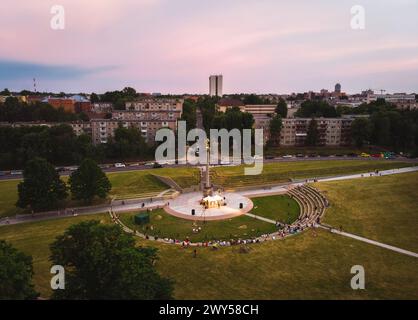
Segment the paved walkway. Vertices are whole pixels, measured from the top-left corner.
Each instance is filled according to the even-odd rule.
[[[418,258],[418,253],[414,253],[414,252],[403,249],[393,246],[382,243],[374,240],[369,239],[346,232],[340,231],[331,227],[316,224],[316,226],[328,230],[333,233],[348,237],[377,246],[390,250],[403,254],[417,258]],[[263,217],[248,213],[246,215],[253,218],[264,221],[270,223],[275,224],[277,223],[273,220]]]
[[[274,224],[276,224],[276,221],[260,216],[255,215],[250,213],[246,213],[245,215],[259,220]]]
[[[318,225],[318,226],[331,232],[337,234],[351,238],[364,242],[377,246],[390,250],[403,254],[417,258],[418,258],[418,253],[416,253],[403,249],[393,246],[389,245],[373,240],[369,239],[349,233],[342,231],[329,227],[322,225]]]

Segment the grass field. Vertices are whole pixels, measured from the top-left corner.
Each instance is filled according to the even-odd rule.
[[[298,217],[300,213],[300,209],[298,203],[293,199],[286,195],[275,195],[271,196],[251,198],[254,204],[254,207],[251,211],[251,213],[277,221],[285,223],[290,224],[295,221]]]
[[[15,205],[18,199],[17,186],[20,180],[4,180],[0,182],[0,218],[8,216],[12,216],[23,212],[23,210],[15,207]]]
[[[132,229],[138,230],[142,233],[150,235],[156,235],[162,238],[169,238],[183,240],[187,237],[193,242],[197,242],[215,240],[226,240],[242,238],[249,238],[276,231],[275,225],[269,223],[245,216],[241,216],[231,219],[220,221],[195,222],[175,217],[167,214],[163,209],[155,210],[150,213],[150,223],[143,226],[134,225],[134,215],[139,212],[121,213],[120,218],[123,223]],[[191,229],[201,227],[200,233],[193,233]]]
[[[218,167],[211,171],[214,183],[228,188],[239,187],[243,187],[251,185],[259,185],[273,183],[287,182],[291,179],[301,179],[325,176],[333,176],[337,175],[358,173],[372,171],[376,169],[381,170],[411,166],[411,163],[407,163],[388,161],[383,160],[379,161],[363,160],[329,160],[325,161],[302,161],[271,163],[265,163],[262,174],[252,176],[248,175],[244,175],[244,171],[243,166],[229,167]]]
[[[194,168],[163,168],[157,169],[131,171],[112,173],[107,174],[112,185],[112,189],[108,197],[125,198],[129,198],[153,196],[169,188],[167,186],[151,175],[154,174],[172,177],[182,187],[198,184],[198,170]],[[17,199],[17,185],[21,180],[18,179],[14,180],[0,180],[0,217],[12,216],[18,213],[23,213],[23,210],[15,207]],[[62,205],[62,207],[76,207],[86,205],[81,202],[73,201],[69,197]],[[99,204],[108,200],[95,199],[94,204]],[[68,181],[68,177],[61,177],[64,181]]]
[[[51,265],[49,261],[49,244],[52,243],[57,236],[63,233],[66,228],[75,223],[92,219],[99,220],[105,223],[110,223],[110,218],[108,214],[100,214],[91,216],[80,216],[62,219],[20,224],[0,227],[0,239],[9,241],[17,248],[32,256],[34,268],[34,280],[37,290],[41,293],[44,298],[50,296],[50,279],[51,275],[49,272]]]
[[[418,172],[395,175],[343,181],[323,182],[316,184],[319,189],[323,190],[331,205],[326,211],[324,222],[337,227],[342,226],[344,230],[362,236],[413,251],[418,253]]]
[[[240,253],[237,247],[222,248],[215,250],[208,248],[198,248],[197,257],[193,258],[192,249],[183,249],[179,246],[167,245],[138,239],[138,244],[158,247],[160,259],[156,264],[160,273],[175,280],[175,298],[180,299],[355,299],[418,299],[418,259],[406,256],[324,231],[319,230],[315,233],[311,231],[283,240],[251,245],[249,253]],[[109,221],[107,215],[101,215],[78,217],[42,222],[24,224],[13,226],[0,227],[0,238],[8,240],[18,248],[33,256],[36,288],[41,292],[43,297],[48,297],[50,293],[49,284],[50,280],[49,245],[57,235],[62,234],[67,227],[73,223],[94,218],[105,222]],[[355,291],[350,288],[351,266],[360,264],[364,266],[366,274],[366,290]]]
[[[339,155],[344,155],[355,154],[359,155],[363,152],[371,154],[379,153],[385,151],[382,148],[370,146],[370,147],[357,148],[353,147],[314,147],[310,146],[294,147],[285,147],[281,146],[279,147],[275,147],[267,148],[264,152],[265,155],[275,156],[292,155],[300,154],[307,155],[314,154],[322,156]]]

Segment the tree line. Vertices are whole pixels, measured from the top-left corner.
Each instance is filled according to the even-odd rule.
[[[128,128],[120,127],[115,130],[115,136],[106,144],[93,145],[90,135],[84,134],[77,136],[69,125],[65,124],[59,125],[50,127],[44,126],[15,127],[5,126],[0,126],[0,170],[23,168],[27,161],[36,157],[41,157],[57,166],[78,164],[85,158],[91,158],[98,162],[102,162],[110,160],[127,160],[131,159],[140,160],[146,160],[152,157],[154,151],[153,147],[147,145],[144,139],[138,129],[132,127]]]
[[[81,120],[82,121],[88,121],[89,119],[85,113],[78,113],[78,114],[66,112],[62,107],[57,109],[46,103],[37,101],[29,104],[24,102],[20,102],[16,97],[7,97],[4,103],[0,103],[0,122],[11,122],[9,123],[18,122],[69,122]]]
[[[361,109],[353,110],[354,113],[359,115],[364,114],[369,115],[369,117],[355,119],[352,124],[351,131],[353,142],[357,147],[361,147],[365,145],[374,145],[388,148],[395,152],[407,152],[414,156],[418,156],[418,110],[397,110],[394,106],[383,101],[377,101],[367,105],[361,106]]]

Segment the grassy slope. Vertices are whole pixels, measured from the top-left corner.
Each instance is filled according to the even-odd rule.
[[[153,196],[169,188],[151,175],[154,174],[173,177],[183,188],[198,183],[198,170],[193,168],[164,168],[157,169],[111,173],[107,174],[112,185],[112,189],[110,193],[110,197],[130,197]],[[17,185],[22,180],[0,180],[0,217],[11,216],[24,211],[16,208],[15,204],[17,200]],[[81,206],[86,204],[68,199],[62,207]],[[96,199],[93,204],[100,204],[106,200]],[[69,177],[63,177],[63,181],[67,181]]]
[[[0,217],[12,216],[16,214],[24,211],[15,207],[15,204],[18,199],[17,190],[17,186],[20,180],[4,180],[0,182]]]
[[[382,161],[360,160],[329,160],[325,161],[299,161],[291,162],[265,163],[262,174],[253,176],[248,175],[244,175],[244,166],[228,167],[217,167],[212,172],[214,183],[220,185],[227,187],[237,187],[251,185],[274,183],[286,182],[290,179],[300,179],[324,176],[331,176],[345,174],[358,173],[372,171],[376,169],[380,170],[412,166],[412,164],[408,163],[397,162],[381,160]]]
[[[151,214],[151,220],[147,227],[153,226],[153,230],[145,229],[145,226],[139,226],[134,224],[134,215],[138,212],[124,213],[120,214],[121,221],[129,227],[150,235],[157,235],[163,238],[175,238],[183,241],[187,236],[192,242],[207,241],[215,239],[220,240],[228,240],[232,238],[244,238],[261,235],[267,233],[275,232],[275,226],[269,223],[254,219],[246,216],[242,216],[231,219],[220,221],[209,221],[205,223],[199,222],[193,227],[193,221],[176,218],[168,214],[163,210],[154,210]],[[192,229],[198,226],[202,228],[201,232],[193,234]]]
[[[274,299],[305,298],[309,299],[384,298],[418,298],[418,276],[416,272],[418,265],[418,260],[413,258],[323,231],[317,231],[316,237],[313,230],[284,240],[249,246],[252,250],[247,254],[239,253],[237,247],[224,248],[214,251],[209,248],[199,248],[197,258],[192,258],[192,250],[170,245],[164,245],[138,239],[140,245],[150,245],[158,247],[160,258],[156,266],[163,275],[171,277],[176,281],[175,296],[180,299]],[[108,221],[107,215],[96,215],[25,224],[0,228],[0,238],[11,241],[16,247],[32,255],[34,260],[36,286],[45,298],[49,295],[50,267],[48,260],[50,243],[72,223],[95,218],[104,221]],[[352,291],[349,285],[351,277],[350,267],[357,264],[364,265],[366,272],[366,291]]]
[[[252,245],[249,254],[239,253],[237,247],[223,248],[217,251],[206,248],[198,249],[197,258],[192,258],[192,250],[161,246],[160,251],[161,259],[158,263],[158,267],[162,274],[174,278],[177,284],[175,293],[177,299],[349,299],[377,299],[418,298],[418,276],[416,272],[418,265],[417,259],[323,231],[318,231],[316,238],[312,230],[300,235],[284,240]],[[350,270],[353,265],[364,265],[366,276],[366,290],[353,291],[350,286]]]
[[[253,204],[254,202],[254,207],[251,211],[251,213],[271,219],[290,224],[298,218],[300,211],[298,203],[293,199],[288,196],[284,195],[274,195],[271,196],[252,198]]]
[[[43,297],[48,297],[50,293],[50,283],[51,275],[49,272],[51,265],[49,261],[49,244],[53,242],[56,236],[61,234],[72,224],[83,221],[95,219],[105,222],[110,222],[110,217],[106,214],[99,214],[91,216],[80,216],[62,219],[45,221],[0,227],[0,239],[9,241],[19,249],[32,256],[35,274],[34,281],[37,289]]]
[[[413,251],[418,253],[418,173],[409,173],[398,175],[352,180],[317,183],[318,187],[325,192],[332,206],[326,211],[324,222],[337,227],[342,225],[344,230],[372,239]]]

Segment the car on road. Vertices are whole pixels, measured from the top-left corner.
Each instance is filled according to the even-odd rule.
[[[127,166],[132,167],[140,166],[140,164],[138,163],[132,163]]]
[[[298,158],[303,158],[304,156],[304,155],[300,153],[295,156]]]
[[[285,159],[289,158],[293,158],[293,155],[285,155],[281,157]]]
[[[383,158],[383,154],[382,153],[378,153],[376,154],[372,154],[371,157],[376,158]]]
[[[350,153],[348,154],[347,155],[347,156],[352,157],[358,157],[358,154],[354,153]]]
[[[370,154],[364,153],[364,152],[360,154],[360,157],[365,157],[366,158],[370,157]]]
[[[14,170],[9,173],[12,175],[22,175],[23,173],[23,171],[19,170]]]
[[[127,166],[125,164],[121,163],[115,163],[114,166],[116,168],[124,168]]]

